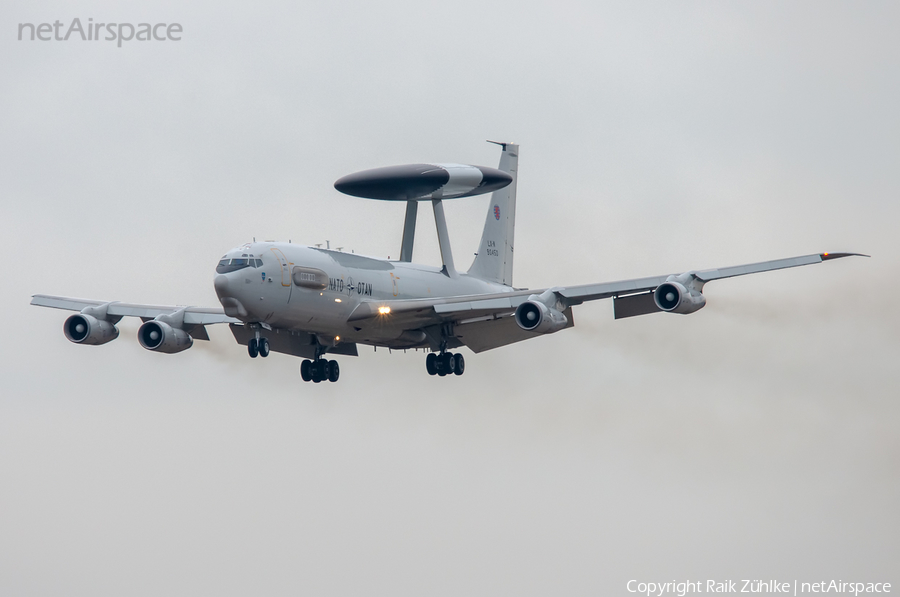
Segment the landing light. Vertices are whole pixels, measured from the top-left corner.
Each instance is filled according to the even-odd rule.
[[[390,313],[392,309],[388,306],[383,306],[378,309],[379,314],[385,315]]]
[[[335,301],[336,303],[340,303],[343,301],[339,298],[336,298]]]

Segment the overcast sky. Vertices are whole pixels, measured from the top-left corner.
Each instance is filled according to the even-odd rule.
[[[7,2],[0,16],[0,229],[4,240],[0,361],[0,595],[626,595],[627,580],[771,579],[900,582],[900,317],[896,303],[900,292],[900,10],[895,2],[599,3],[595,2],[153,2]],[[120,339],[102,347],[75,346],[61,334],[66,312],[28,306],[33,293],[152,303],[218,306],[211,280],[220,255],[251,238],[331,244],[378,257],[398,256],[404,206],[343,197],[331,185],[344,174],[375,166],[434,161],[496,166],[500,151],[485,138],[521,143],[515,284],[530,287],[596,282],[830,251],[856,251],[873,255],[709,284],[707,308],[689,317],[660,314],[614,322],[609,300],[577,307],[572,330],[467,358],[465,377],[428,377],[422,354],[362,350],[359,358],[342,358],[339,384],[303,384],[292,356],[251,360],[223,327],[182,355],[159,355],[139,348],[135,321],[122,321]],[[84,22],[181,23],[180,42],[17,41],[17,25],[77,19]],[[478,244],[487,198],[450,201],[446,210],[457,263],[465,267]],[[433,222],[427,210],[419,219],[416,261],[439,261]]]

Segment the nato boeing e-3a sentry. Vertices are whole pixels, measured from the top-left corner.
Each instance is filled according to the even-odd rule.
[[[141,317],[138,340],[145,349],[159,353],[178,353],[191,347],[194,340],[209,340],[205,325],[228,323],[236,341],[247,346],[250,357],[265,357],[274,351],[304,358],[299,369],[305,382],[338,381],[340,368],[328,355],[357,356],[358,344],[395,349],[425,349],[427,373],[440,376],[465,373],[464,355],[451,351],[464,345],[477,353],[574,326],[572,308],[587,301],[613,298],[615,319],[659,312],[692,314],[705,306],[704,284],[718,279],[818,263],[856,253],[822,253],[736,266],[601,283],[531,290],[513,287],[514,234],[519,145],[499,142],[502,152],[498,169],[457,164],[417,164],[365,170],[339,179],[333,186],[342,193],[365,198],[407,203],[399,260],[385,260],[313,246],[276,242],[251,242],[228,251],[217,264],[214,286],[222,307],[162,306],[36,295],[30,304],[79,312],[64,321],[64,335],[74,344],[103,345],[119,337],[116,324],[123,316]],[[491,198],[476,258],[466,272],[457,271],[452,255],[442,201],[491,192]],[[440,267],[411,262],[419,201],[432,202],[442,263]]]

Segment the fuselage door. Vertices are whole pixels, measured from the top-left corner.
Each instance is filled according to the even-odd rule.
[[[281,283],[283,287],[291,287],[290,266],[282,251],[276,248],[272,248],[271,250],[276,257],[281,267]]]

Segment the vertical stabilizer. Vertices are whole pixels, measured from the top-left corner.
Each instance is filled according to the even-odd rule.
[[[483,233],[477,255],[467,274],[487,280],[512,286],[515,218],[518,161],[519,145],[510,143],[498,143],[503,149],[498,169],[508,173],[514,178],[508,186],[494,192],[491,197]]]

